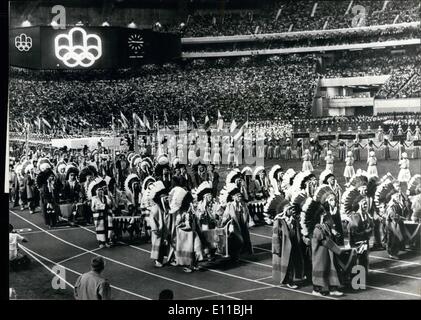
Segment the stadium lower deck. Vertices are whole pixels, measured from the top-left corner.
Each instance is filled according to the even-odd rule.
[[[159,269],[155,268],[150,257],[151,244],[139,241],[130,243],[122,242],[111,248],[98,249],[93,226],[73,226],[51,229],[45,227],[42,215],[39,211],[32,215],[27,210],[21,211],[17,208],[9,208],[10,223],[17,229],[26,229],[22,233],[28,240],[22,248],[30,257],[32,261],[29,270],[10,273],[10,287],[16,287],[18,299],[73,299],[73,285],[80,274],[88,271],[92,256],[102,256],[106,262],[104,275],[112,284],[112,299],[129,299],[152,300],[157,299],[160,291],[170,288],[174,293],[174,299],[181,300],[221,299],[226,300],[265,300],[343,299],[361,300],[374,299],[401,300],[421,298],[421,266],[420,251],[413,250],[401,251],[401,260],[391,260],[385,251],[370,251],[370,269],[365,290],[352,291],[344,290],[345,295],[339,298],[330,296],[316,297],[311,294],[312,286],[306,285],[294,290],[280,286],[272,280],[271,226],[251,227],[250,232],[254,251],[253,255],[243,256],[238,264],[229,264],[222,259],[210,264],[205,265],[202,271],[186,274],[181,267],[166,266]],[[52,289],[53,273],[52,268],[57,264],[65,268],[65,274],[61,273],[67,282],[65,289]]]

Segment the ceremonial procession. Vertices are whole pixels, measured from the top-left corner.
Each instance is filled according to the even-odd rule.
[[[403,43],[403,55],[416,59],[400,59],[387,52],[375,58],[383,64],[390,55],[390,64],[370,65],[365,84],[356,82],[364,67],[355,62],[354,51],[336,53],[337,57],[313,53],[274,53],[268,57],[253,39],[236,47],[236,35],[247,35],[247,24],[258,23],[254,36],[273,34],[262,40],[287,50],[298,46],[332,46],[329,31],[339,32],[345,45],[359,45],[370,37],[398,42],[412,36],[410,23],[419,24],[417,1],[405,1],[405,10],[398,8],[395,1],[339,1],[348,19],[337,13],[318,27],[314,17],[332,8],[327,1],[294,2],[266,0],[262,7],[249,0],[245,5],[232,1],[222,1],[228,13],[221,27],[217,19],[208,21],[213,1],[177,1],[188,13],[188,23],[175,28],[171,23],[153,24],[151,29],[129,24],[127,28],[97,27],[98,5],[89,15],[81,3],[75,0],[74,7],[68,8],[69,20],[63,32],[89,32],[98,46],[103,40],[103,48],[88,49],[84,58],[77,58],[77,49],[64,58],[59,54],[70,46],[59,48],[59,36],[55,39],[57,63],[31,60],[19,48],[10,65],[7,173],[9,200],[9,268],[11,299],[155,300],[168,294],[175,299],[274,300],[340,299],[373,300],[419,299],[421,239],[421,125],[420,92],[414,83],[420,81],[420,49]],[[50,1],[40,1],[36,8],[17,3],[11,17],[21,41],[23,31],[33,38],[30,47],[47,56],[50,52],[38,39],[60,31],[45,22]],[[137,48],[138,38],[129,36],[128,56],[107,60],[105,38],[110,30],[108,41],[116,45],[134,29],[149,45]],[[117,27],[128,9],[147,14],[152,4],[141,6],[128,1],[103,1],[104,12],[114,12]],[[380,12],[367,17],[371,31],[360,31],[360,26],[346,26],[353,5],[374,7]],[[36,283],[49,283],[55,276],[65,289],[53,287],[40,292]],[[377,27],[389,24],[392,16],[394,32],[375,33]],[[223,41],[212,49],[219,36],[235,43],[230,49]],[[253,50],[263,57],[247,57],[244,47]],[[356,28],[361,40],[345,32],[346,28]],[[305,23],[294,15],[294,10],[309,16]],[[23,16],[35,23],[17,26]],[[143,56],[134,62],[130,57],[141,50]],[[239,51],[245,57],[229,58],[230,53]],[[234,11],[255,12],[256,16],[239,14]],[[349,70],[339,64],[348,58]],[[85,66],[90,58],[98,67]],[[320,37],[306,33],[318,29]],[[224,26],[236,32],[223,34]],[[176,10],[168,3],[168,12]]]

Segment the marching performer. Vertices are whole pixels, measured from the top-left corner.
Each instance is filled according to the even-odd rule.
[[[293,206],[288,205],[283,208],[281,206],[277,208],[282,212],[275,217],[273,226],[272,245],[272,276],[275,281],[292,289],[297,289],[298,287],[295,283],[295,281],[304,279],[304,259],[301,248],[301,235],[299,222],[301,218]]]
[[[378,176],[377,163],[377,159],[374,151],[370,151],[369,154],[369,156],[367,160],[367,166],[368,164],[367,173],[369,178],[374,176]]]
[[[140,213],[141,199],[141,188],[140,181],[139,177],[135,174],[131,174],[126,178],[124,191],[125,191],[127,202],[127,207],[130,215],[139,215]]]
[[[30,214],[34,214],[35,210],[38,205],[39,199],[39,192],[36,186],[36,176],[34,170],[35,170],[34,166],[30,161],[26,161],[22,166],[22,173],[24,177],[24,182],[26,190],[26,197]]]
[[[236,262],[239,261],[240,253],[245,252],[252,254],[253,252],[248,226],[249,213],[246,205],[243,203],[241,193],[236,184],[229,183],[220,193],[226,193],[226,195],[222,195],[222,198],[226,197],[226,206],[222,217],[221,226],[223,227],[230,223],[229,229],[228,246],[229,254],[232,260]]]
[[[404,183],[406,186],[409,181],[411,177],[410,171],[409,166],[410,168],[410,162],[409,164],[408,156],[406,152],[405,152],[401,154],[402,159],[399,162],[400,171],[399,172],[398,177],[398,181]]]
[[[113,242],[112,238],[114,234],[113,231],[113,216],[112,212],[113,204],[112,198],[107,195],[106,192],[107,188],[105,180],[100,177],[98,177],[90,183],[88,189],[88,197],[91,201],[91,210],[92,210],[97,239],[99,244],[99,247],[102,248],[105,246],[108,248],[112,246]]]
[[[265,168],[262,166],[257,166],[253,173],[254,189],[255,204],[256,208],[255,213],[261,223],[264,219],[263,215],[264,207],[270,195],[270,182],[268,177],[267,177]]]
[[[411,179],[408,184],[408,193],[410,200],[412,204],[412,213],[411,220],[417,223],[421,223],[421,174],[415,174]]]
[[[175,245],[175,218],[169,211],[168,192],[162,181],[158,181],[153,183],[149,190],[147,197],[153,200],[153,205],[150,209],[150,219],[152,238],[151,259],[155,260],[155,267],[159,268],[164,266],[164,257],[167,256],[167,262],[175,264],[172,260],[174,259]]]
[[[51,228],[55,226],[58,221],[59,211],[58,205],[59,201],[59,184],[54,173],[51,169],[51,165],[48,163],[44,163],[40,165],[40,171],[41,171],[37,177],[37,184],[40,192],[41,208],[44,218],[45,224]]]
[[[348,225],[349,234],[351,247],[359,247],[360,245],[364,246],[364,250],[362,252],[358,257],[358,264],[363,266],[368,273],[369,261],[369,242],[370,238],[373,233],[374,225],[372,218],[368,213],[368,204],[367,197],[360,194],[355,193],[352,205],[354,208],[350,215],[350,221]]]
[[[309,149],[306,149],[302,158],[303,159],[302,170],[303,171],[314,171],[313,166],[311,161],[312,159]]]
[[[309,239],[308,247],[311,251],[311,275],[313,287],[313,295],[320,296],[326,295],[341,296],[344,294],[337,289],[342,285],[339,278],[339,271],[337,267],[338,263],[337,260],[342,251],[340,247],[335,243],[331,225],[333,224],[331,217],[321,207],[320,203],[308,197],[303,206],[303,210],[300,219],[300,223],[304,239]]]
[[[337,195],[329,185],[324,184],[318,187],[315,191],[314,200],[319,202],[323,207],[326,212],[332,220],[331,231],[334,238],[333,239],[337,245],[342,246],[344,245],[344,234],[342,226],[342,221],[339,208],[339,203],[337,199]]]
[[[354,162],[353,152],[348,150],[347,157],[345,160],[345,164],[346,164],[344,171],[344,176],[347,184],[348,184],[351,178],[355,175],[355,171],[353,166]]]
[[[171,190],[172,184],[171,171],[169,163],[169,160],[166,154],[160,154],[156,159],[157,165],[156,163],[155,170],[155,178],[158,180],[162,181],[168,192]]]
[[[326,169],[324,170],[328,170],[332,172],[334,171],[334,157],[331,150],[327,150],[327,154],[325,158],[326,164]]]
[[[189,273],[200,269],[197,262],[203,260],[202,245],[199,234],[200,232],[199,223],[195,214],[194,214],[192,205],[193,199],[191,193],[180,187],[175,187],[169,194],[170,199],[169,204],[169,212],[171,215],[175,215],[176,237],[176,249],[175,253],[177,265],[185,266],[182,271]]]

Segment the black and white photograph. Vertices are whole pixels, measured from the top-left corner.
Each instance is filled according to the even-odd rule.
[[[421,0],[89,0],[8,1],[8,64],[4,191],[7,195],[9,228],[9,300],[179,300],[162,311],[170,317],[258,317],[251,300],[421,300]],[[207,300],[214,300],[213,307],[200,307]]]

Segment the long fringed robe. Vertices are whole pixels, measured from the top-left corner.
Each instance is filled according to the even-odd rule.
[[[178,265],[190,266],[203,259],[202,245],[199,234],[200,230],[196,216],[190,212],[183,212],[177,214],[176,223],[176,261]]]
[[[340,255],[341,250],[332,239],[333,237],[329,228],[326,224],[317,224],[313,232],[313,236],[311,241],[312,251],[312,279],[313,285],[322,287],[328,290],[329,286],[339,286],[341,285],[335,263],[336,255]]]
[[[304,275],[304,260],[299,243],[301,237],[298,225],[293,223],[289,225],[287,221],[281,217],[277,216],[274,221],[272,239],[272,278],[277,282],[283,283],[287,275],[288,267],[292,268],[292,271],[295,279],[303,279]]]
[[[104,196],[102,201],[98,196],[93,196],[91,204],[91,209],[93,213],[93,218],[98,242],[102,244],[111,241],[113,234],[113,218],[112,213],[113,203],[112,198],[108,196]]]
[[[149,222],[150,222],[152,234],[151,239],[152,245],[150,258],[158,261],[162,263],[165,256],[169,254],[171,247],[174,243],[173,239],[175,234],[175,225],[173,215],[168,213],[163,209],[161,205],[156,204],[151,208],[150,213]]]

